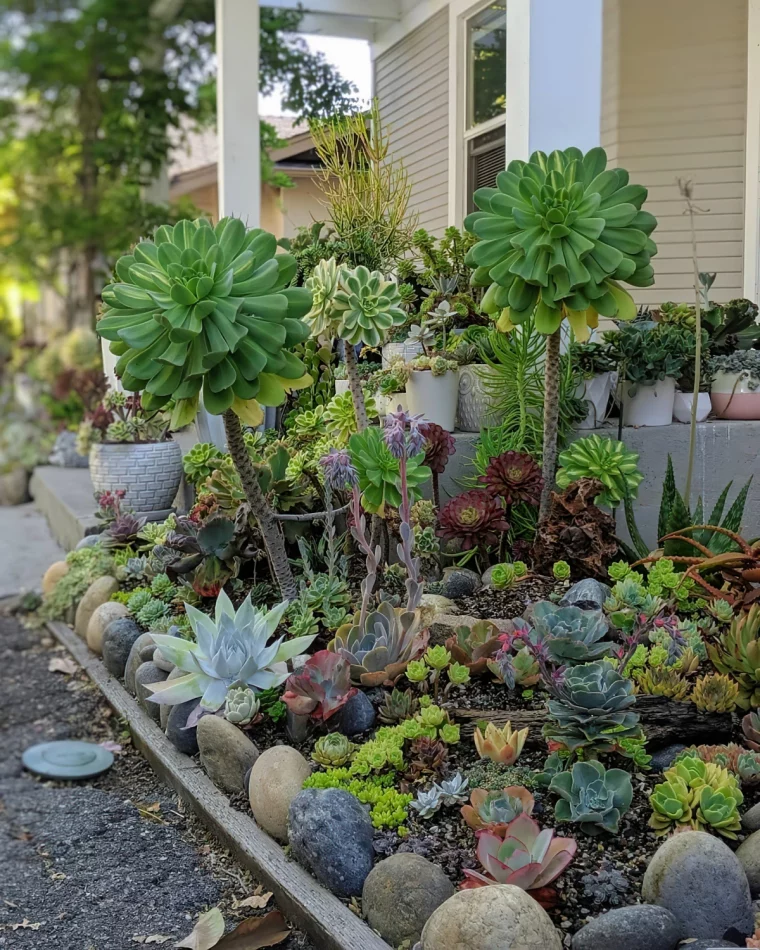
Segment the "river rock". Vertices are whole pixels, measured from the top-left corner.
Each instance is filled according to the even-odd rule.
[[[752,897],[760,897],[760,830],[751,834],[738,848],[735,853],[741,864],[747,877]]]
[[[197,728],[197,740],[202,765],[211,780],[219,787],[232,795],[244,791],[244,780],[247,770],[255,763],[259,756],[259,751],[252,741],[236,726],[219,716],[209,715],[200,719]]]
[[[573,584],[560,600],[560,606],[575,606],[581,609],[602,609],[604,603],[611,593],[611,587],[594,579],[588,578]]]
[[[449,598],[440,595],[427,593],[422,595],[421,601],[419,606],[421,618],[421,629],[427,628],[439,614],[450,613],[451,609],[455,607],[454,602]]]
[[[652,760],[650,764],[653,771],[662,772],[670,767],[679,753],[685,750],[685,745],[676,743],[665,747],[652,753]]]
[[[77,607],[75,617],[75,632],[82,638],[86,638],[87,628],[92,615],[97,608],[110,600],[111,596],[118,591],[119,585],[115,578],[109,575],[105,575],[95,580],[90,586],[81,599]]]
[[[344,705],[336,715],[338,723],[337,729],[347,736],[354,736],[365,732],[374,726],[376,718],[375,708],[367,696],[362,690],[358,690]]]
[[[165,735],[179,751],[189,756],[196,755],[199,751],[197,735],[197,726],[186,728],[188,718],[199,704],[199,699],[197,698],[172,706],[163,704],[159,707],[162,715],[165,708],[167,711],[166,716]],[[172,678],[170,673],[168,679]]]
[[[102,640],[102,652],[104,665],[113,676],[119,679],[124,677],[126,664],[133,645],[143,632],[137,624],[130,617],[124,617],[111,622],[104,632]]]
[[[166,732],[168,724],[169,715],[173,707],[168,704],[163,704],[159,704],[159,722],[162,729]],[[185,671],[175,668],[167,675],[167,681],[178,678],[182,676],[187,675]]]
[[[89,464],[88,454],[82,455],[76,449],[77,433],[69,430],[62,430],[57,436],[48,460],[50,465],[71,468],[87,468]]]
[[[421,942],[421,950],[562,950],[561,939],[546,911],[522,889],[512,885],[492,885],[487,887],[460,891],[437,908],[424,926]]]
[[[150,700],[153,692],[146,688],[151,685],[165,681],[168,675],[165,671],[160,670],[153,662],[149,661],[142,664],[137,670],[135,676],[136,696],[138,702],[156,723],[160,723],[160,705]]]
[[[420,939],[423,927],[435,909],[455,894],[454,886],[441,868],[419,855],[408,853],[399,853],[379,862],[372,870],[365,881],[362,896],[362,908],[372,929],[377,931],[384,940],[395,947],[407,940],[411,946]]]
[[[702,939],[678,944],[678,950],[736,950],[738,944],[722,939]]]
[[[682,935],[682,927],[676,917],[666,909],[656,905],[641,904],[614,909],[602,914],[578,931],[573,938],[572,950],[608,950],[611,946],[617,950],[674,950]]]
[[[41,589],[43,596],[49,596],[57,583],[69,570],[69,564],[64,560],[55,562],[48,567],[43,576],[41,582]]]
[[[136,671],[142,663],[151,660],[156,647],[151,634],[149,633],[141,633],[133,643],[126,662],[124,670],[124,684],[126,689],[133,695],[135,695],[135,677]]]
[[[253,765],[248,786],[251,809],[257,823],[270,835],[281,841],[288,841],[288,813],[291,802],[301,792],[303,784],[311,773],[311,768],[305,758],[294,748],[287,746],[273,746],[262,753]]]
[[[160,648],[156,648],[153,655],[152,660],[158,667],[168,673],[172,672],[175,667],[175,665],[162,654]]]
[[[451,599],[463,598],[471,595],[478,591],[482,585],[481,577],[477,572],[464,568],[446,568],[443,573],[442,586],[442,594]]]
[[[734,927],[742,933],[752,933],[754,929],[749,883],[741,863],[736,855],[717,837],[703,832],[691,831],[677,834],[663,843],[654,854],[645,873],[642,886],[642,899],[648,903],[657,904],[671,911],[683,923],[683,937],[708,938],[721,938],[729,928]]]
[[[367,877],[372,869],[374,857],[373,839],[374,831],[367,809],[349,792],[337,788],[319,789],[302,790],[291,802],[289,812],[289,839],[292,855],[314,875],[322,884],[339,897],[348,897],[360,895]]]
[[[760,802],[747,810],[741,818],[741,823],[744,830],[750,832],[754,832],[760,830]]]
[[[102,654],[102,643],[105,630],[112,621],[128,616],[129,612],[125,605],[115,601],[109,601],[96,608],[91,617],[86,630],[86,638],[88,647],[98,655]]]
[[[96,533],[84,536],[76,545],[75,550],[80,550],[86,548],[92,547],[100,543],[100,535]]]

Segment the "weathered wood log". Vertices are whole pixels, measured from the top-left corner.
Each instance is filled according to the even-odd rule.
[[[641,724],[648,740],[647,747],[649,751],[675,743],[687,745],[698,744],[717,744],[729,741],[732,733],[733,719],[731,714],[701,712],[691,703],[675,702],[659,696],[640,695],[634,708],[641,718]],[[477,721],[490,721],[502,727],[509,720],[515,728],[531,727],[526,744],[535,746],[542,744],[541,730],[548,717],[548,710],[500,709],[485,710],[457,708],[453,713],[455,719],[463,725],[465,735],[472,735]]]

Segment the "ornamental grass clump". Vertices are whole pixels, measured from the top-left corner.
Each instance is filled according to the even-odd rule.
[[[541,502],[541,516],[547,514],[555,475],[559,408],[560,326],[566,318],[577,340],[585,342],[600,315],[628,321],[636,317],[636,306],[620,280],[641,288],[655,282],[650,260],[658,251],[650,236],[657,225],[656,219],[642,208],[648,189],[629,183],[628,173],[622,169],[608,169],[605,150],[596,147],[585,154],[575,148],[550,153],[534,152],[528,162],[514,161],[497,176],[496,187],[479,189],[473,198],[479,210],[467,217],[465,227],[480,239],[467,254],[467,262],[476,267],[472,283],[488,287],[481,308],[497,319],[497,326],[505,332],[533,317],[537,331],[547,336],[543,459],[544,489]]]
[[[630,775],[621,769],[606,769],[599,761],[575,762],[570,771],[559,772],[551,780],[549,791],[561,797],[555,806],[555,816],[558,821],[570,821],[579,824],[581,830],[590,835],[597,835],[603,831],[613,834],[618,834],[620,818],[630,809],[633,793]]]

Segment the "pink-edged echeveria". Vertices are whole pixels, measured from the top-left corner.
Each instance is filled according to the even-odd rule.
[[[350,664],[342,657],[327,650],[321,650],[310,657],[299,671],[290,675],[286,682],[282,700],[295,715],[307,715],[316,720],[326,720],[341,708],[357,690],[351,687],[350,674]]]

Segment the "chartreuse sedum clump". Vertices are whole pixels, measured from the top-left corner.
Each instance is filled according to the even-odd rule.
[[[395,776],[391,773],[358,778],[346,768],[331,768],[324,772],[316,772],[305,781],[303,788],[338,788],[348,791],[364,804],[370,805],[370,817],[374,828],[398,828],[403,831],[403,822],[407,820],[409,804],[415,796],[397,791],[393,786]]]
[[[223,706],[230,688],[245,686],[257,692],[281,685],[288,677],[287,661],[301,656],[314,640],[313,636],[288,639],[281,637],[271,640],[288,605],[285,601],[268,611],[253,607],[249,596],[236,612],[227,594],[223,591],[218,595],[213,619],[187,603],[186,610],[196,641],[190,641],[168,635],[154,635],[154,640],[167,660],[186,675],[149,686],[152,700],[160,704],[175,705],[200,697],[202,709],[214,712]]]
[[[653,810],[649,823],[657,835],[663,835],[680,828],[690,828],[694,830],[713,830],[725,837],[735,839],[741,827],[738,808],[744,800],[736,778],[726,769],[714,763],[706,763],[696,756],[689,755],[682,758],[664,773],[664,782],[656,786],[649,800]]]
[[[289,286],[298,266],[289,254],[278,254],[275,236],[260,229],[248,230],[240,219],[224,218],[214,228],[205,218],[158,227],[152,240],[143,241],[115,264],[116,281],[103,289],[103,316],[96,326],[99,334],[111,342],[111,352],[118,357],[115,370],[125,390],[143,393],[143,406],[150,412],[174,400],[173,426],[187,425],[196,415],[202,389],[205,409],[219,415],[230,409],[251,425],[263,420],[262,406],[282,404],[287,391],[310,384],[303,362],[292,352],[295,345],[308,337],[308,328],[301,319],[313,304],[309,290]]]
[[[490,286],[481,305],[485,312],[495,314],[502,310],[501,325],[507,329],[535,315],[536,330],[547,335],[555,332],[566,315],[577,339],[584,342],[600,316],[632,320],[637,314],[633,299],[618,283],[623,280],[637,287],[650,286],[655,280],[650,260],[658,250],[650,236],[657,224],[655,217],[641,209],[648,193],[645,187],[629,184],[629,174],[621,169],[608,169],[605,150],[596,147],[585,154],[575,148],[550,153],[534,152],[528,162],[516,160],[497,176],[497,188],[482,188],[475,192],[474,201],[480,210],[468,216],[464,226],[480,239],[468,252],[467,261],[476,268],[474,283]]]
[[[579,824],[581,830],[590,835],[596,835],[603,831],[614,834],[618,833],[620,818],[630,809],[633,793],[630,775],[622,769],[607,769],[598,761],[591,760],[575,763],[570,771],[559,772],[551,780],[549,790],[560,797],[555,806],[555,815],[558,821],[571,821]]]

